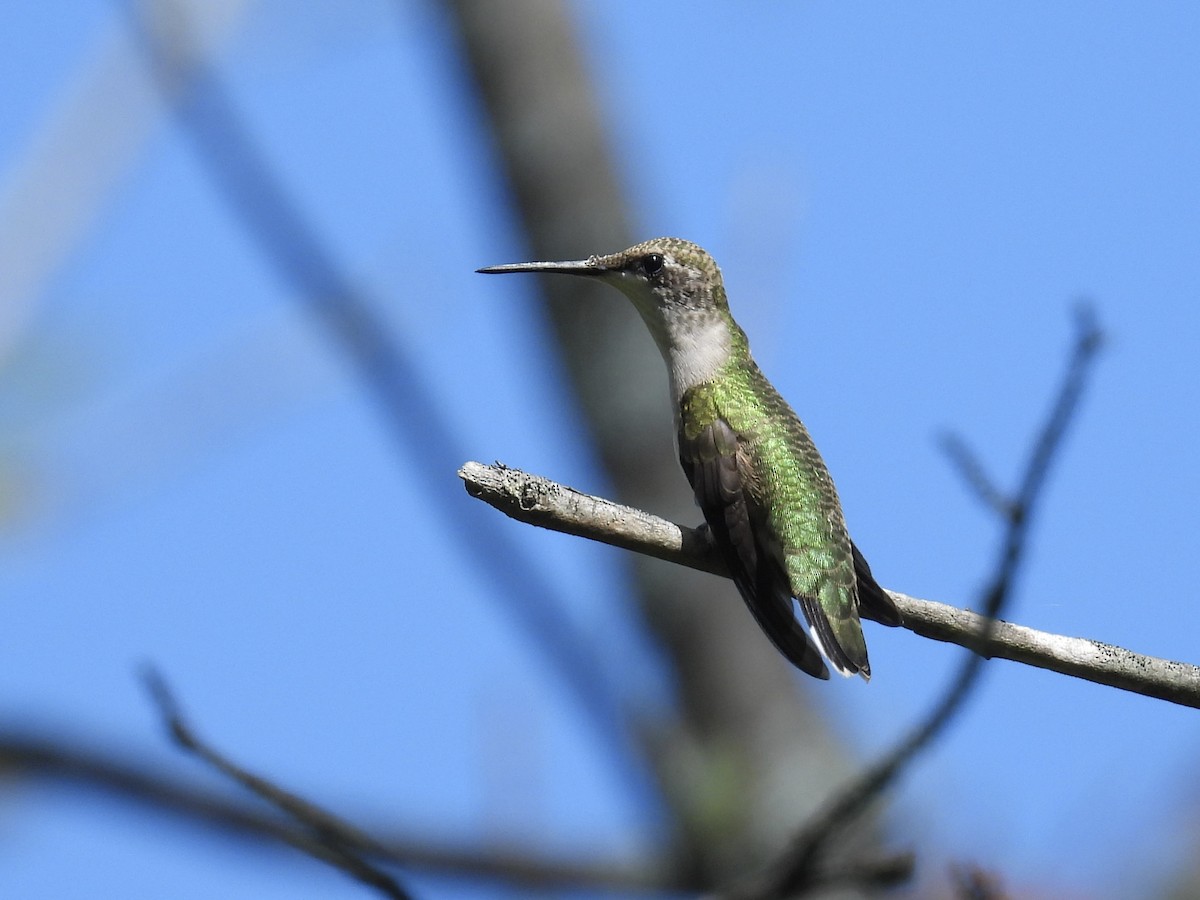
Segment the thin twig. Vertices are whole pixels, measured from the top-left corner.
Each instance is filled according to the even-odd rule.
[[[227,836],[300,846],[313,840],[310,832],[276,815],[184,781],[173,775],[155,772],[144,759],[43,734],[22,732],[0,726],[0,771],[7,777],[78,785],[145,808],[177,817],[181,822],[208,827]],[[370,839],[370,845],[351,845],[353,849],[379,861],[454,877],[484,879],[520,890],[563,890],[585,888],[626,892],[688,892],[698,886],[680,882],[665,860],[660,863],[615,860],[575,859],[548,854],[543,847],[507,842],[504,848],[477,847],[408,834],[384,826],[375,830],[382,836]]]
[[[958,469],[961,476],[983,504],[1003,519],[1010,519],[1014,511],[1013,501],[991,481],[978,457],[972,452],[960,435],[952,432],[946,432],[939,436],[938,444],[953,466]]]
[[[379,847],[362,831],[318,806],[260,776],[253,774],[201,740],[182,716],[177,702],[160,673],[151,667],[144,671],[144,682],[175,742],[248,790],[285,813],[302,827],[300,833],[290,832],[285,836],[290,844],[313,857],[334,867],[389,897],[405,900],[410,896],[392,877],[367,861],[359,850],[378,851]]]

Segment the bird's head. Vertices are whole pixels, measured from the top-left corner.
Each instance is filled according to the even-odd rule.
[[[681,239],[665,237],[646,241],[622,251],[607,255],[595,255],[580,261],[518,263],[483,268],[476,271],[487,274],[530,272],[566,274],[592,278],[609,283],[631,299],[661,346],[676,332],[695,319],[729,312],[720,269],[710,255],[696,244]]]
[[[734,352],[749,355],[745,336],[730,315],[720,270],[711,256],[698,245],[676,238],[655,238],[611,255],[593,256],[581,261],[520,263],[478,269],[482,273],[540,272],[576,275],[608,282],[630,298],[648,327],[669,369],[673,397],[678,401],[690,387],[713,379]]]

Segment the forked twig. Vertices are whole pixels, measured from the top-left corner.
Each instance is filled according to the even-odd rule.
[[[182,716],[177,702],[160,673],[151,667],[144,670],[144,682],[175,743],[286,814],[303,828],[301,832],[279,832],[290,844],[305,853],[340,870],[389,897],[404,900],[410,896],[392,877],[367,861],[359,850],[372,848],[377,843],[363,832],[329,812],[260,776],[253,774],[201,740]]]
[[[889,788],[915,758],[939,736],[958,713],[978,683],[985,657],[973,654],[967,657],[941,699],[921,722],[886,755],[839,792],[798,833],[785,851],[764,870],[731,890],[727,896],[742,898],[771,898],[795,895],[819,880],[823,852]],[[1076,314],[1076,336],[1067,371],[1052,408],[1034,444],[1017,491],[1010,500],[989,503],[1005,518],[1006,530],[992,580],[983,595],[983,619],[978,641],[986,646],[995,627],[995,619],[1007,603],[1027,545],[1028,530],[1050,467],[1076,410],[1090,367],[1103,340],[1091,310],[1082,307]],[[966,468],[968,483],[976,489],[992,483],[977,464]],[[991,488],[980,493],[986,501],[999,495]]]

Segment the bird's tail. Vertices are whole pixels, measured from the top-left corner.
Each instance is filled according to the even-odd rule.
[[[764,598],[742,590],[742,595],[760,627],[778,650],[794,665],[807,674],[826,681],[830,675],[822,655],[807,633],[794,613],[790,594],[783,590],[778,590]]]
[[[858,674],[867,682],[870,678],[870,669],[865,640],[856,614],[832,618],[825,609],[854,609],[854,605],[843,602],[823,604],[813,597],[800,597],[798,602],[813,639],[833,668],[846,678]],[[843,592],[843,588],[829,584],[823,589]]]

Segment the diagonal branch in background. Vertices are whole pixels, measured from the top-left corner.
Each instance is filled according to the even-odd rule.
[[[973,655],[966,657],[958,673],[929,713],[888,753],[833,796],[817,815],[812,816],[783,852],[765,870],[746,879],[729,892],[729,896],[745,900],[760,900],[793,895],[820,882],[822,859],[828,848],[892,786],[923,750],[930,747],[961,711],[980,681],[985,656]],[[1005,532],[991,581],[983,596],[983,616],[975,634],[985,647],[997,625],[996,619],[1011,597],[1012,588],[1024,558],[1030,525],[1042,495],[1048,472],[1077,409],[1091,366],[1102,343],[1102,335],[1091,308],[1081,305],[1076,312],[1076,335],[1065,375],[1052,407],[1034,443],[1017,491],[1010,499],[1002,496],[960,439],[951,443],[953,459],[959,463],[968,484],[1005,521]]]
[[[921,636],[966,647],[984,657],[1006,659],[1190,707],[1200,708],[1200,667],[1141,654],[1096,640],[1058,635],[998,620],[985,639],[980,633],[987,619],[979,614],[946,604],[889,591],[904,619],[903,627]],[[721,560],[699,531],[504,465],[468,462],[458,471],[468,493],[518,521],[593,540],[705,572],[729,577]]]
[[[199,739],[183,717],[176,701],[160,673],[151,667],[144,672],[144,681],[175,743],[286,814],[300,826],[300,832],[285,832],[287,842],[297,849],[396,900],[406,900],[411,896],[392,877],[367,861],[359,849],[378,851],[379,846],[362,831],[312,803],[243,768]]]
[[[975,455],[960,436],[951,432],[946,432],[939,437],[939,446],[952,464],[957,468],[969,487],[981,502],[998,516],[1004,519],[1012,518],[1013,510],[1010,498],[994,484]]]
[[[149,63],[152,76],[193,146],[215,189],[244,228],[249,239],[354,370],[397,446],[404,452],[410,479],[441,489],[447,460],[461,460],[460,440],[428,386],[424,374],[376,310],[374,299],[361,291],[324,242],[253,137],[213,67],[198,55],[186,8],[175,0],[116,0],[128,16]],[[445,516],[448,533],[472,536],[469,558],[479,564],[495,587],[485,595],[498,603],[527,635],[535,652],[544,653],[607,746],[624,762],[635,793],[644,789],[643,774],[608,674],[578,628],[563,612],[555,590],[534,565],[513,564],[527,555],[504,529],[482,525],[489,530],[481,536],[479,521],[464,522],[462,506],[443,500],[426,504],[423,514]]]
[[[311,834],[281,817],[153,769],[141,754],[114,752],[60,738],[15,730],[0,723],[0,773],[6,778],[78,786],[122,802],[169,816],[184,824],[208,828],[225,837],[298,846],[311,838]],[[674,893],[699,890],[699,886],[678,880],[666,861],[576,859],[547,852],[544,846],[523,846],[509,839],[503,848],[478,847],[409,834],[383,824],[366,845],[355,844],[351,835],[343,835],[348,846],[371,859],[456,878],[479,879],[521,890],[563,890],[585,888],[636,893],[652,891]]]
[[[717,884],[745,868],[747,859],[766,860],[789,835],[797,818],[814,809],[829,786],[853,775],[853,759],[810,690],[797,689],[792,667],[765,642],[742,606],[721,602],[728,585],[635,556],[627,558],[638,622],[655,645],[672,698],[671,708],[634,717],[645,755],[658,778],[664,809],[656,814],[690,883]],[[452,25],[480,112],[486,114],[498,179],[512,201],[517,225],[516,238],[529,246],[514,259],[567,259],[635,243],[625,170],[610,149],[622,118],[622,101],[607,109],[613,92],[598,89],[603,78],[588,50],[595,19],[564,0],[506,0],[501,16],[492,0],[445,0],[440,5]],[[694,507],[671,446],[671,413],[661,360],[637,315],[586,281],[548,279],[536,285],[556,340],[562,370],[577,401],[614,496],[681,519]],[[858,836],[863,844],[878,841],[873,826]],[[510,245],[513,234],[497,236]]]

